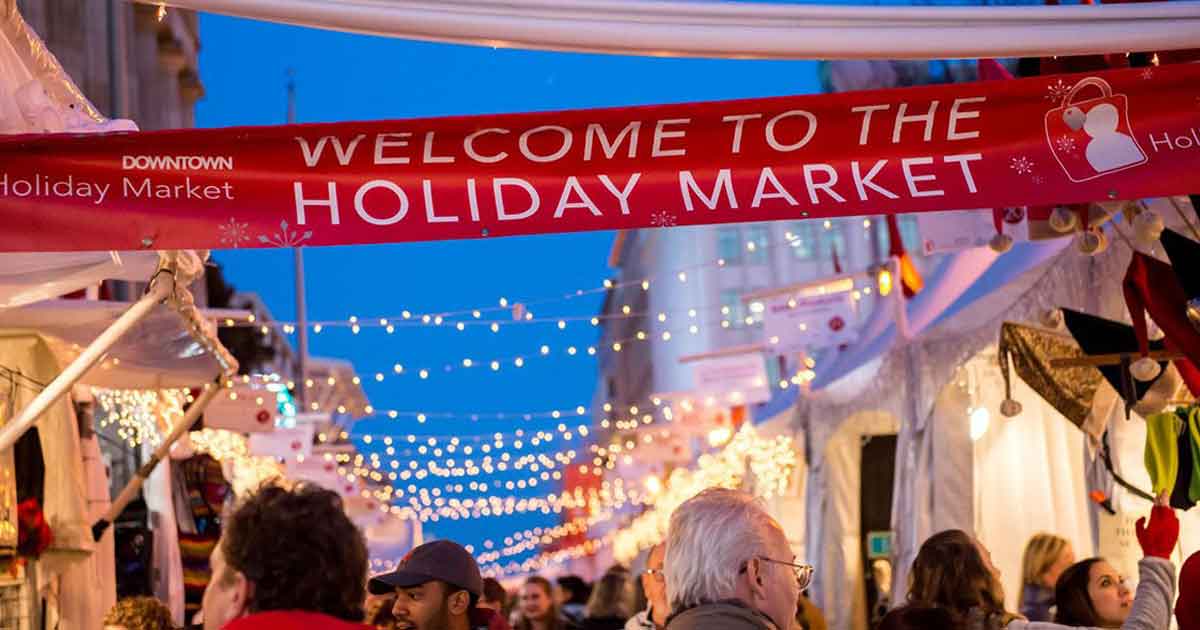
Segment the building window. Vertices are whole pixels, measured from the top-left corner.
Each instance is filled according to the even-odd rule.
[[[843,223],[839,221],[832,221],[826,220],[821,231],[823,246],[822,251],[825,257],[829,260],[831,265],[835,251],[844,271],[846,270],[847,256],[847,249],[845,231],[845,227]]]
[[[740,228],[734,226],[718,227],[717,234],[717,244],[718,256],[728,264],[740,264],[743,257],[744,246],[741,242]]]
[[[746,250],[746,260],[748,264],[766,264],[768,261],[769,234],[768,227],[762,224],[751,225],[746,227],[746,242],[742,245]]]
[[[745,319],[747,311],[741,299],[742,291],[739,289],[723,289],[720,294],[721,312],[722,320],[729,321],[732,327],[741,327],[745,326]]]
[[[788,244],[792,252],[793,259],[808,260],[815,257],[817,250],[817,236],[816,223],[809,221],[794,222],[789,232]]]

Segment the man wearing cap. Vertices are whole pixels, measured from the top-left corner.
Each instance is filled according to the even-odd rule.
[[[491,610],[476,607],[483,590],[483,581],[476,561],[465,548],[449,540],[437,540],[415,548],[404,557],[394,571],[371,579],[368,586],[370,593],[377,595],[396,593],[396,599],[393,609],[397,630],[508,630],[508,624]]]

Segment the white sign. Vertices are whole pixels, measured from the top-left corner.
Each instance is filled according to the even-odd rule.
[[[788,295],[773,298],[764,305],[764,330],[769,348],[776,354],[794,354],[805,350],[847,344],[857,340],[857,314],[851,291],[807,297],[796,297]]]
[[[765,402],[770,399],[770,386],[763,355],[757,352],[727,356],[709,358],[697,361],[694,365],[693,370],[695,389],[700,397],[713,399],[722,406],[751,404]]]
[[[1098,519],[1098,555],[1109,561],[1120,574],[1133,581],[1137,581],[1138,571],[1138,562],[1143,555],[1136,537],[1135,524],[1138,516],[1120,512],[1113,516],[1100,508]]]
[[[217,395],[204,411],[204,426],[213,429],[223,429],[239,433],[268,433],[274,431],[276,427],[277,410],[276,393],[264,390],[238,389],[236,398],[231,398],[224,393]]]
[[[971,210],[917,213],[916,218],[924,255],[954,252],[966,249],[987,246],[996,233],[992,209],[974,209]],[[1017,242],[1029,240],[1028,214],[1025,208],[1009,208],[1004,211],[1004,233],[1010,236]]]
[[[319,455],[311,457],[306,457],[303,462],[297,461],[294,456],[287,462],[287,477],[299,481],[303,481],[336,491],[343,485],[344,479],[338,475],[336,462],[326,460]]]
[[[302,425],[293,429],[278,429],[271,433],[258,433],[249,435],[248,446],[250,454],[254,455],[281,458],[287,461],[293,461],[300,455],[307,459],[311,457],[314,432],[314,427],[310,425]]]

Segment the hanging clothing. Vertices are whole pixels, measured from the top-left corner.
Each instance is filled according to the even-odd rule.
[[[1178,470],[1175,484],[1171,492],[1170,503],[1172,507],[1186,511],[1195,505],[1196,501],[1190,498],[1190,494],[1194,479],[1195,461],[1190,429],[1187,427],[1186,410],[1181,410],[1185,415],[1180,418],[1179,424],[1180,430],[1177,438],[1178,460]],[[1176,417],[1181,416],[1177,412]]]
[[[1190,439],[1191,450],[1193,463],[1192,477],[1189,494],[1190,499],[1194,502],[1200,502],[1200,406],[1191,406],[1182,413],[1186,418],[1186,426],[1184,430]]]
[[[182,462],[180,467],[186,486],[189,509],[197,533],[191,534],[180,531],[179,542],[184,585],[185,605],[185,617],[189,618],[199,611],[204,591],[211,577],[210,555],[218,543],[221,535],[220,517],[222,506],[230,494],[230,487],[222,473],[221,464],[208,455],[199,455]]]
[[[1147,433],[1144,461],[1152,483],[1154,495],[1158,495],[1175,487],[1179,467],[1178,438],[1183,423],[1175,413],[1167,413],[1152,414],[1146,417]]]

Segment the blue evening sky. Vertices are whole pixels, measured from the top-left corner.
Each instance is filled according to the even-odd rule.
[[[201,72],[207,95],[197,108],[198,127],[283,123],[285,119],[287,70],[294,70],[298,96],[297,118],[301,123],[582,108],[811,93],[818,89],[813,62],[656,59],[501,50],[413,42],[315,30],[209,15],[201,16]],[[311,319],[336,319],[491,306],[502,296],[514,301],[553,296],[598,286],[611,273],[606,263],[613,236],[612,232],[477,241],[305,249],[309,313]],[[564,331],[542,326],[509,327],[498,334],[437,329],[401,330],[390,336],[375,328],[353,337],[348,331],[325,331],[309,338],[313,355],[341,357],[354,362],[374,407],[437,411],[513,411],[565,409],[590,402],[596,381],[596,361],[582,354],[572,358],[562,350],[572,343],[583,347],[595,340],[595,329],[575,324]],[[230,281],[240,289],[259,293],[279,320],[294,320],[292,253],[288,250],[216,252]],[[368,377],[399,362],[411,367],[534,353],[543,342],[555,349],[550,359],[531,360],[524,369],[458,371],[429,379],[391,378],[380,384]],[[513,531],[557,522],[557,518],[539,515],[429,524],[426,531],[481,548],[485,537],[499,542]],[[360,423],[358,431],[473,434],[507,429],[498,421],[427,423],[383,419]],[[537,316],[595,313],[601,302],[597,296],[534,310]],[[558,423],[534,422],[525,427],[548,428]],[[551,489],[541,486],[531,494],[544,494]]]

